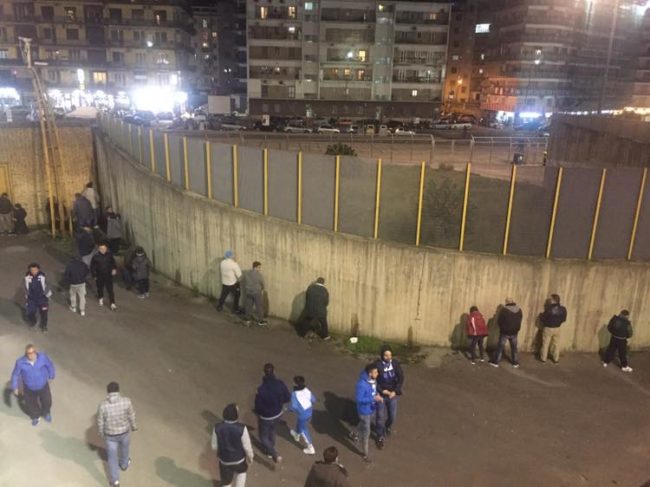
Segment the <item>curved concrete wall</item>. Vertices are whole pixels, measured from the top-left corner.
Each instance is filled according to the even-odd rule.
[[[129,158],[96,132],[98,174],[103,197],[119,209],[135,240],[148,251],[157,270],[184,285],[215,297],[220,290],[219,263],[225,249],[234,248],[242,268],[249,267],[253,260],[261,260],[268,289],[271,316],[292,318],[301,310],[304,288],[318,276],[325,276],[331,294],[330,321],[334,331],[346,333],[358,327],[359,333],[398,341],[447,346],[459,340],[464,323],[461,317],[471,305],[477,305],[490,320],[505,296],[512,296],[524,310],[524,322],[520,338],[522,349],[531,349],[537,332],[536,318],[548,293],[560,293],[570,317],[563,327],[562,348],[592,352],[609,340],[604,326],[611,316],[623,308],[630,308],[635,331],[631,346],[638,348],[650,345],[650,301],[650,266],[638,263],[604,263],[507,257],[421,248],[333,233],[239,210],[171,186]],[[497,332],[491,324],[491,341]]]

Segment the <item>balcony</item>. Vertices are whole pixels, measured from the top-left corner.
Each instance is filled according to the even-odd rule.
[[[396,23],[399,24],[432,25],[448,25],[449,21],[449,14],[445,11],[435,13],[405,12],[398,12],[396,16]]]
[[[302,37],[300,28],[295,28],[295,32],[291,32],[288,28],[267,28],[251,27],[249,31],[249,38],[252,40],[270,40],[293,41],[300,41]]]
[[[409,76],[405,77],[393,76],[392,80],[394,84],[395,83],[410,83],[435,84],[439,84],[442,80],[441,76],[435,77],[431,77]]]
[[[321,14],[321,21],[330,22],[348,22],[357,23],[361,22],[374,23],[376,22],[375,10],[344,9],[323,8]]]
[[[446,34],[442,34],[434,35],[437,33],[423,33],[421,32],[417,33],[398,31],[395,35],[394,44],[401,44],[423,45],[436,46],[442,46],[446,47],[447,43],[447,38]]]

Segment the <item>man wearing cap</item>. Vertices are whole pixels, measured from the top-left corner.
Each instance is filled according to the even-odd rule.
[[[519,368],[517,344],[517,336],[520,330],[523,317],[522,309],[516,304],[512,298],[506,298],[505,304],[500,311],[497,320],[500,332],[497,350],[494,359],[489,363],[494,367],[498,367],[502,356],[506,341],[510,343],[511,355],[511,363],[514,368]]]
[[[233,250],[227,250],[220,265],[222,284],[221,294],[218,303],[217,308],[218,312],[223,310],[223,306],[228,295],[232,293],[234,302],[233,311],[238,314],[242,314],[239,305],[239,301],[241,293],[239,280],[241,279],[242,273],[241,268],[235,260]]]

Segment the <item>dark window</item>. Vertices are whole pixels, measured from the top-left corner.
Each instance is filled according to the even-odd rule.
[[[41,15],[43,19],[45,19],[50,20],[54,18],[54,8],[51,6],[42,6],[41,9]]]
[[[457,73],[457,68],[455,67],[451,67],[450,72],[451,70],[452,75],[453,74]]]
[[[453,47],[457,48],[458,46],[459,48],[459,43],[458,41],[454,41],[453,43]]]
[[[144,10],[140,9],[133,9],[132,12],[132,19],[135,20],[144,20]]]
[[[154,12],[154,18],[156,22],[156,24],[161,25],[161,24],[166,22],[167,20],[167,12],[164,10],[157,10],[155,11]]]
[[[48,27],[44,28],[43,29],[43,38],[46,39],[52,39],[52,28],[46,28]]]
[[[77,16],[77,11],[76,7],[64,7],[66,15],[67,20],[74,21],[76,20]]]
[[[118,63],[120,63],[124,61],[124,53],[120,52],[113,52],[112,54],[112,58],[113,62]]]
[[[109,8],[109,18],[111,21],[120,22],[122,21],[122,10],[118,8]]]
[[[69,40],[78,40],[79,38],[79,30],[77,29],[66,29],[66,39]]]

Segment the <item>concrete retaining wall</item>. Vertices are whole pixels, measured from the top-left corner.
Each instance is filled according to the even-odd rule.
[[[477,305],[490,320],[505,296],[512,296],[524,309],[524,325],[520,336],[523,349],[531,349],[537,330],[535,323],[547,295],[552,292],[560,294],[569,311],[569,321],[563,326],[562,346],[573,350],[594,351],[608,339],[604,326],[613,313],[629,307],[636,332],[632,347],[650,346],[650,300],[650,266],[637,263],[598,263],[579,261],[557,261],[455,252],[409,246],[333,233],[239,210],[171,186],[128,158],[100,134],[96,134],[99,179],[102,193],[122,214],[136,242],[146,248],[157,270],[183,284],[213,296],[220,291],[219,264],[225,249],[233,248],[242,267],[249,267],[253,260],[261,260],[268,289],[271,315],[286,318],[295,317],[302,307],[304,289],[319,275],[325,276],[331,294],[330,321],[334,331],[348,333],[358,326],[359,333],[393,340],[445,346],[458,341],[464,326],[462,316],[471,305]],[[495,339],[494,324],[490,338]]]

